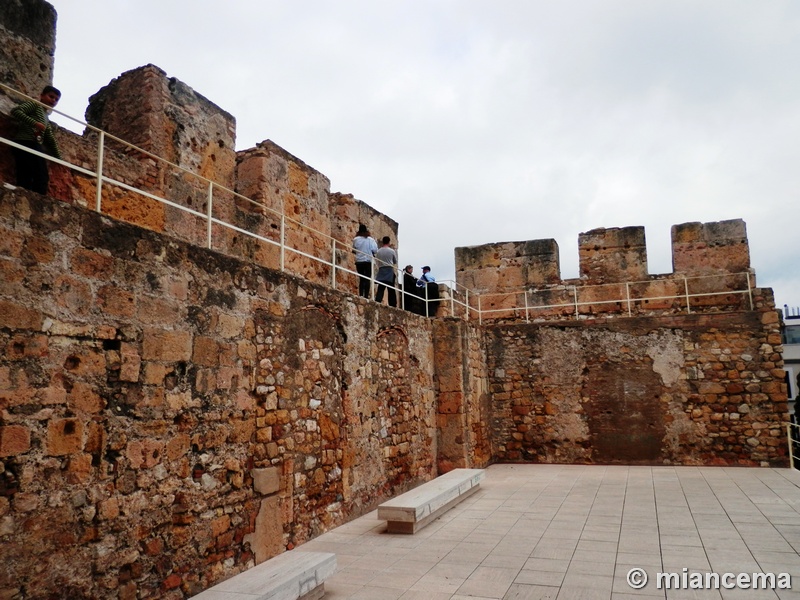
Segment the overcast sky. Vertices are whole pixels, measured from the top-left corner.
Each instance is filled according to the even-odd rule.
[[[439,280],[455,278],[454,247],[554,237],[560,248],[562,278],[578,276],[578,234],[599,227],[645,226],[650,274],[671,273],[670,226],[682,223],[744,218],[759,286],[773,287],[778,305],[800,306],[800,3],[795,0],[385,0],[225,0],[49,0],[59,12],[54,84],[64,92],[59,109],[83,119],[89,96],[123,72],[152,62],[237,118],[237,150],[269,138],[330,179],[331,191],[349,193],[399,222],[400,264],[431,265]]]

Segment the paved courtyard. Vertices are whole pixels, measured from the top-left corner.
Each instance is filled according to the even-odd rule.
[[[338,570],[325,584],[325,600],[353,599],[376,600],[633,600],[702,598],[707,599],[800,599],[800,470],[759,468],[603,466],[561,465],[494,465],[488,468],[481,489],[415,535],[389,534],[375,511],[302,545],[302,549],[336,553]],[[735,589],[656,589],[658,573],[677,573],[679,586],[693,573],[739,574],[768,573],[791,573],[793,590]],[[642,568],[650,578],[646,586],[636,590],[626,582],[629,571]]]

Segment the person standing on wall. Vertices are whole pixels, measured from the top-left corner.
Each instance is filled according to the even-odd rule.
[[[396,290],[395,289],[396,275],[395,270],[398,263],[396,251],[391,248],[391,241],[388,235],[382,238],[382,246],[377,252],[375,256],[379,266],[376,278],[378,285],[376,296],[376,302],[381,303],[383,298],[384,290],[388,290],[387,295],[387,301],[389,306],[393,307],[397,306]]]
[[[372,275],[372,265],[374,256],[378,250],[377,242],[371,237],[367,227],[363,224],[359,224],[359,228],[353,242],[353,248],[355,253],[356,269],[359,275],[359,296],[367,298],[371,296],[370,292]]]
[[[439,300],[439,289],[434,276],[430,274],[431,268],[427,265],[422,267],[422,274],[417,282],[417,286],[423,289],[421,294],[425,301],[425,309],[424,314],[430,317],[435,316],[438,310]]]
[[[417,287],[425,287],[426,284],[430,282],[436,282],[435,277],[430,274],[431,269],[430,266],[422,266],[422,274],[417,283]]]
[[[17,125],[17,130],[14,141],[23,146],[43,153],[47,153],[57,158],[61,157],[48,116],[48,111],[42,104],[53,109],[59,101],[62,93],[53,86],[44,86],[40,96],[40,104],[33,101],[26,101],[17,106],[10,112]],[[18,148],[12,148],[15,159],[17,185],[41,194],[46,194],[48,190],[49,178],[48,161],[44,158],[40,157]]]
[[[402,284],[403,296],[403,308],[413,313],[420,315],[424,314],[423,306],[419,298],[421,291],[418,285],[418,279],[413,275],[413,265],[407,265],[403,271],[403,280]]]

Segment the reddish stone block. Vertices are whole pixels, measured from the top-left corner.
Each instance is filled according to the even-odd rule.
[[[70,406],[78,411],[94,414],[98,413],[104,408],[105,402],[95,391],[89,384],[80,381],[74,383],[71,390],[67,396],[68,401]]]
[[[19,258],[21,254],[25,238],[18,232],[9,230],[4,228],[0,237],[0,256],[3,256],[13,258]]]
[[[91,478],[93,472],[92,461],[92,456],[89,454],[78,454],[76,455],[71,455],[68,463],[66,479],[68,483],[75,484],[87,484]]]
[[[148,329],[144,331],[142,357],[145,360],[178,361],[190,361],[192,353],[192,336],[190,332],[184,331],[173,331],[153,329]]]
[[[24,251],[28,256],[26,258],[31,259],[40,265],[52,262],[55,254],[54,247],[50,241],[44,238],[38,237],[31,237],[26,240]]]
[[[218,346],[215,340],[206,336],[197,336],[194,340],[194,346],[192,360],[195,364],[211,367],[219,365],[219,351]]]
[[[151,556],[160,556],[164,551],[164,541],[160,538],[155,538],[144,541],[142,545],[145,554]]]
[[[156,325],[169,325],[173,324],[181,319],[182,310],[180,306],[164,298],[146,295],[138,297],[137,318],[144,323]]]
[[[174,573],[166,578],[162,584],[162,588],[165,590],[171,590],[180,587],[182,580],[180,575]]]
[[[141,363],[141,358],[136,347],[132,344],[122,343],[120,351],[121,364],[119,374],[120,381],[134,382],[138,383]]]
[[[81,451],[84,427],[82,422],[77,419],[59,419],[48,423],[46,445],[46,451],[49,456],[63,456]]]
[[[43,322],[43,315],[37,310],[25,307],[21,305],[8,301],[4,301],[0,300],[0,328],[7,328],[13,330],[27,329],[41,331]]]
[[[229,530],[231,522],[229,515],[224,515],[211,521],[210,525],[211,535],[216,538]]]
[[[190,447],[190,440],[189,435],[181,434],[170,438],[166,445],[165,451],[167,459],[171,461],[176,460],[181,457],[186,455]]]
[[[132,317],[135,313],[135,300],[134,295],[130,292],[113,285],[107,285],[100,288],[97,295],[99,303],[103,310],[108,314],[120,317]]]
[[[26,427],[18,425],[0,426],[0,457],[4,457],[13,456],[25,453],[30,449],[31,435],[30,430]]]
[[[438,412],[441,414],[456,414],[462,411],[464,399],[462,392],[444,392],[439,394],[438,403]]]
[[[113,258],[84,248],[79,248],[72,252],[70,263],[73,272],[84,276],[100,280],[107,280],[112,276],[114,263]]]

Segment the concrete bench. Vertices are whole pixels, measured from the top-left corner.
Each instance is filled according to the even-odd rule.
[[[278,555],[208,589],[193,597],[193,600],[318,600],[324,596],[324,580],[334,573],[336,566],[336,554],[293,550]]]
[[[388,532],[413,534],[476,491],[484,477],[484,469],[455,469],[412,490],[382,504],[378,508],[378,518],[387,520]]]

